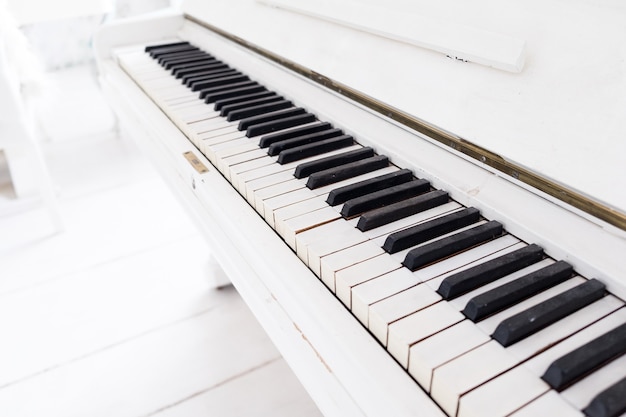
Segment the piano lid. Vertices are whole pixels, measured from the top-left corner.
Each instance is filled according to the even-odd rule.
[[[593,1],[532,0],[501,2],[489,0],[461,1],[390,0],[336,1],[273,1],[289,10],[268,5],[273,0],[211,0],[186,0],[181,7],[187,15],[277,54],[490,151],[501,157],[591,197],[626,214],[626,190],[622,185],[626,176],[626,5],[615,0]],[[491,53],[499,48],[498,57],[522,57],[517,69],[490,65]],[[434,28],[434,38],[427,36],[428,31],[412,29],[413,24]],[[489,44],[496,39],[512,40],[509,44]],[[468,48],[477,56],[472,63],[472,55],[467,53]],[[401,36],[393,37],[394,25]]]

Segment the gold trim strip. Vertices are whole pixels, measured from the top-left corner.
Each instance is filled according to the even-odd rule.
[[[553,197],[595,217],[626,231],[626,214],[525,168],[458,136],[452,134],[380,101],[296,63],[201,20],[186,14],[186,19],[198,24],[225,38],[293,71],[313,81],[400,123],[437,141],[444,145],[464,154]]]
[[[192,151],[188,151],[183,153],[184,158],[185,158],[196,171],[201,174],[205,173],[209,171],[207,167],[200,161]]]

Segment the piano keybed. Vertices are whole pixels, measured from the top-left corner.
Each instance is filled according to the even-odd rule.
[[[324,121],[209,54],[185,42],[157,45],[118,54],[119,63],[201,152],[369,332],[449,416],[534,415],[569,415],[616,416],[626,412],[626,311],[623,300],[607,292],[602,281],[578,275],[568,263],[546,255],[540,246],[528,243],[507,232],[497,220],[484,218],[476,208],[466,207],[376,152]]]

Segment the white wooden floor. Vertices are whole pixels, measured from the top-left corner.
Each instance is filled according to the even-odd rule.
[[[66,231],[54,235],[46,213],[36,204],[18,204],[9,198],[10,192],[0,195],[0,415],[13,417],[32,416],[133,416],[185,417],[190,416],[319,416],[319,412],[233,288],[216,291],[208,288],[205,269],[209,250],[157,174],[126,137],[118,137],[110,130],[111,120],[86,67],[54,74],[58,92],[42,104],[44,125],[51,140],[42,144],[60,200]]]

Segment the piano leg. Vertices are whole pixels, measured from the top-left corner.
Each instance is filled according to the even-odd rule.
[[[214,256],[211,254],[209,257],[206,268],[207,268],[207,277],[209,284],[212,289],[221,289],[226,287],[232,285],[232,283]]]

